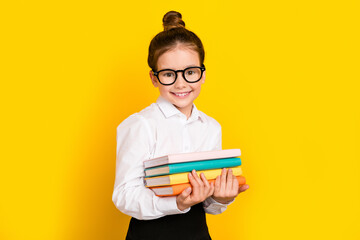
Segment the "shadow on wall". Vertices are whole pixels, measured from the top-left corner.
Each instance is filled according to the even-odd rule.
[[[92,99],[93,103],[93,107],[88,115],[84,119],[84,128],[79,139],[83,142],[78,144],[80,148],[77,165],[74,168],[73,176],[75,179],[72,189],[74,200],[72,208],[75,212],[68,214],[74,219],[69,219],[69,230],[66,239],[125,239],[130,217],[118,211],[112,201],[112,195],[115,177],[116,155],[116,128],[122,121],[130,115],[141,110],[156,100],[157,92],[152,85],[146,72],[126,74],[126,70],[119,67],[104,79],[104,83],[100,90],[99,98]]]

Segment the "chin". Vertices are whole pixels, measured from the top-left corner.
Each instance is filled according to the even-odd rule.
[[[185,97],[178,97],[173,94],[174,93],[168,92],[166,95],[164,94],[166,97],[166,99],[170,102],[176,107],[180,110],[181,109],[186,109],[190,107],[192,107],[193,103],[196,98],[198,94],[194,94],[197,92],[191,91],[189,95]]]
[[[173,103],[173,105],[179,109],[184,109],[189,107],[192,106],[192,102],[191,104],[181,104]]]

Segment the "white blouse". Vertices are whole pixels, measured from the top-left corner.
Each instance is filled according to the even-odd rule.
[[[159,218],[166,215],[186,213],[190,208],[181,211],[177,208],[176,197],[158,197],[149,189],[144,186],[144,172],[143,161],[149,159],[159,157],[170,154],[205,151],[218,150],[222,149],[221,134],[221,126],[217,121],[200,111],[193,104],[192,115],[188,118],[169,102],[160,96],[157,101],[141,111],[130,116],[121,123],[117,128],[116,174],[113,194],[112,199],[116,207],[122,212],[135,218],[145,220]],[[211,214],[219,214],[226,210],[227,204],[220,204],[210,197],[203,202],[204,211]]]

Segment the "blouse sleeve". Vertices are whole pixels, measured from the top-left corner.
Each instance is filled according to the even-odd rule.
[[[185,213],[190,209],[181,211],[177,208],[176,197],[158,197],[149,189],[144,186],[144,174],[143,161],[150,158],[152,144],[150,128],[145,119],[140,114],[134,114],[122,122],[117,128],[116,168],[116,174],[113,194],[112,199],[116,207],[122,212],[135,218],[143,220],[154,219],[167,215]]]

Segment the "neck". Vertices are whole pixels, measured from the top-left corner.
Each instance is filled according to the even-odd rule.
[[[193,105],[190,106],[192,107],[186,108],[180,108],[176,106],[175,106],[179,111],[185,115],[188,120],[191,115],[193,107]]]

